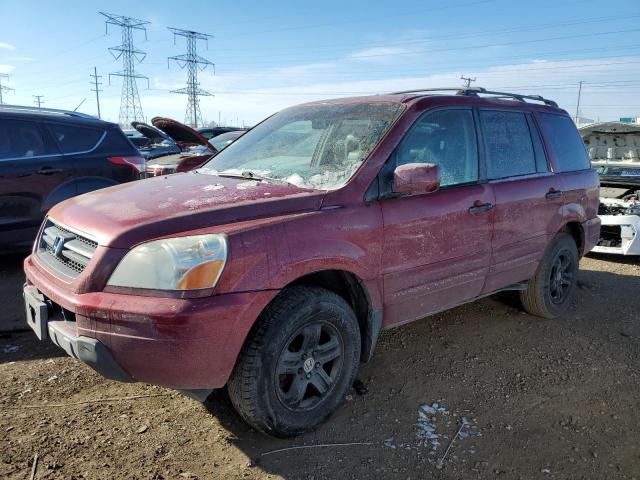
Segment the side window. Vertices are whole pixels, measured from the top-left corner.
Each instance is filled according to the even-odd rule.
[[[481,125],[487,153],[487,174],[489,178],[494,179],[505,178],[536,173],[537,169],[532,140],[525,114],[518,112],[512,112],[484,110],[480,112]]]
[[[42,131],[37,123],[33,122],[18,120],[8,120],[0,120],[0,159],[15,158],[27,158],[46,154],[51,152],[47,152],[45,141],[42,135]]]
[[[87,151],[93,149],[104,132],[98,129],[61,124],[49,124],[49,128],[63,153],[74,153]]]
[[[411,163],[432,163],[438,165],[441,170],[441,187],[478,181],[478,157],[475,127],[472,111],[464,109],[452,109],[428,112],[418,120],[398,147],[396,151],[396,166]]]
[[[543,133],[547,141],[548,146],[551,150],[555,159],[556,172],[563,172],[590,169],[590,163],[587,152],[581,137],[573,121],[568,117],[563,115],[549,114],[542,113],[540,115]]]

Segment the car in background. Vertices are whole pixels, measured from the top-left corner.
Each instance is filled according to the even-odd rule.
[[[210,141],[217,150],[221,151],[236,140],[246,132],[245,130],[237,130],[218,135],[212,139]]]
[[[587,125],[580,129],[592,165],[599,174],[601,187],[599,213],[602,223],[600,240],[593,250],[594,252],[627,255],[640,255],[640,124],[631,124],[616,122],[606,122]]]
[[[132,136],[128,138],[132,141],[138,149],[143,157],[148,161],[160,157],[180,153],[182,150],[175,140],[161,130],[151,125],[141,122],[134,121],[130,124],[141,137]],[[140,138],[145,140],[136,142]]]
[[[243,131],[249,130],[247,128],[233,127],[204,127],[196,129],[200,134],[208,140],[212,139],[219,135],[230,132]]]
[[[49,209],[59,202],[83,193],[139,179],[145,167],[145,161],[117,125],[82,113],[31,107],[0,105],[0,251],[21,250],[31,246],[44,217]]]
[[[146,171],[147,176],[157,176],[180,172],[188,171],[197,168],[206,162],[213,155],[218,151],[215,146],[196,130],[182,123],[175,120],[163,117],[156,117],[151,120],[152,126],[161,131],[172,139],[180,149],[180,152],[155,158],[151,161],[147,162]]]

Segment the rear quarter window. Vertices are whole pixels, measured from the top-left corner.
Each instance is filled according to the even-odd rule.
[[[71,125],[57,124],[49,124],[48,126],[51,132],[63,153],[75,153],[89,151],[96,147],[103,134],[103,130],[94,128]]]
[[[555,160],[555,172],[565,172],[589,169],[591,167],[587,152],[581,137],[574,123],[568,116],[542,113],[540,116],[542,130],[548,147],[551,151]]]

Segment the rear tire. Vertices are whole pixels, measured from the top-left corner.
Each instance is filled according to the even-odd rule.
[[[245,421],[258,430],[270,435],[283,438],[298,435],[315,429],[327,420],[341,404],[357,373],[360,355],[360,332],[356,317],[352,309],[343,298],[332,292],[318,287],[296,286],[284,290],[263,313],[247,339],[228,383],[229,396],[235,408]]]
[[[528,288],[520,293],[520,299],[525,310],[530,314],[546,318],[555,318],[566,312],[570,305],[574,295],[579,267],[579,256],[575,241],[571,236],[565,233],[560,233],[552,241],[544,255],[533,278],[529,281]]]

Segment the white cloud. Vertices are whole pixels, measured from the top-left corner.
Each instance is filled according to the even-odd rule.
[[[13,45],[9,43],[5,42],[0,42],[0,49],[15,50],[16,47]]]
[[[13,71],[16,67],[14,65],[0,64],[0,73],[9,73]]]

